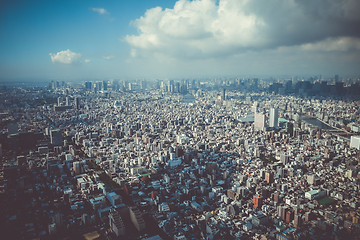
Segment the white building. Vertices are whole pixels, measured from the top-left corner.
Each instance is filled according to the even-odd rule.
[[[360,150],[360,136],[351,136],[350,147],[356,148],[356,149]]]
[[[276,108],[270,108],[270,114],[269,123],[269,127],[276,128],[278,127],[278,109]]]

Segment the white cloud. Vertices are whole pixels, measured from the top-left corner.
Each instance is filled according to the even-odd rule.
[[[231,56],[249,51],[261,51],[267,49],[275,49],[283,47],[298,46],[308,50],[316,49],[321,50],[329,49],[332,51],[338,49],[346,49],[349,44],[357,49],[358,44],[351,40],[345,40],[344,35],[350,39],[360,37],[358,29],[360,22],[358,15],[359,11],[354,9],[360,6],[360,1],[354,0],[349,0],[345,3],[334,0],[302,1],[296,0],[277,0],[273,1],[257,0],[221,0],[217,1],[213,0],[178,0],[172,9],[163,9],[159,7],[148,9],[142,17],[131,22],[139,31],[139,35],[127,35],[124,39],[131,45],[131,57],[152,56],[160,56],[160,58],[191,59],[200,59],[218,57]],[[331,44],[325,39],[335,39]],[[321,40],[326,42],[320,44]]]
[[[90,61],[91,60],[87,59],[86,58],[85,63],[90,62]]]
[[[95,12],[98,12],[100,14],[110,14],[103,8],[92,8],[91,10]]]
[[[115,58],[115,56],[111,55],[109,56],[102,56],[103,59],[109,60]]]
[[[338,38],[328,38],[322,41],[317,42],[313,43],[308,43],[301,45],[302,50],[317,51],[343,51],[356,50],[360,50],[360,38],[344,37],[340,37]]]
[[[61,51],[55,54],[51,53],[49,55],[51,56],[51,60],[54,64],[56,62],[66,64],[70,64],[74,63],[79,62],[80,58],[81,58],[81,54],[79,53],[74,53],[68,49],[65,51]]]

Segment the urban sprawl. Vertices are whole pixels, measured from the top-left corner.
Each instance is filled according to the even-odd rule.
[[[337,76],[326,80],[321,77],[282,79],[235,78],[164,80],[112,80],[77,83],[52,81],[48,87],[2,87],[0,91],[1,132],[0,137],[0,187],[5,231],[1,239],[142,239],[147,240],[172,239],[176,240],[193,239],[360,239],[360,198],[360,79],[341,79]]]

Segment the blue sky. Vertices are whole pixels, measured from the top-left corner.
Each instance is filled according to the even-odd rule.
[[[271,2],[260,0],[247,1],[243,0],[153,1],[51,1],[0,1],[0,82],[9,79],[46,79],[135,78],[151,78],[216,76],[277,75],[297,75],[326,74],[359,75],[360,51],[360,32],[358,28],[360,21],[360,1],[316,0],[312,1],[282,0]]]

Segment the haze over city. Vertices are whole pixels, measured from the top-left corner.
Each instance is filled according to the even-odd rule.
[[[273,2],[258,0],[248,1],[242,0],[160,1],[136,1],[2,1],[0,5],[0,31],[2,35],[0,42],[0,81],[24,79],[41,80],[61,79],[65,80],[102,78],[169,78],[231,76],[305,76],[314,75],[333,76],[337,74],[344,76],[358,76],[360,71],[360,30],[360,2],[355,0],[342,1],[334,0],[303,1],[291,0],[281,0]]]

